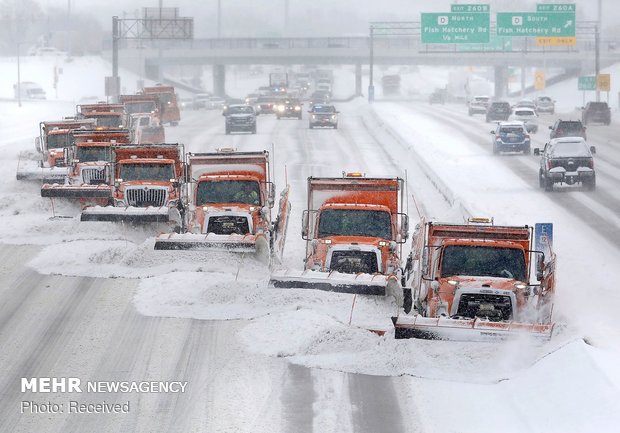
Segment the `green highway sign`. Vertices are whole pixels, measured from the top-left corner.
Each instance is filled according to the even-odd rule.
[[[523,12],[517,13],[511,12],[509,13],[497,13],[496,24],[496,32],[498,36],[534,36],[541,37],[545,36],[568,37],[575,37],[575,12],[560,12],[540,13]]]
[[[488,43],[490,31],[490,13],[421,13],[421,37],[422,43]]]
[[[592,90],[592,91],[596,90],[597,86],[597,81],[596,76],[579,76],[578,79],[578,90],[584,90],[582,91]]]
[[[451,4],[451,12],[454,13],[490,13],[490,8],[489,4]]]
[[[537,12],[576,12],[575,4],[537,4]]]

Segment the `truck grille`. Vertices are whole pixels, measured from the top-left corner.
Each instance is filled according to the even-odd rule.
[[[351,274],[360,273],[366,273],[373,274],[378,272],[377,254],[371,251],[357,251],[346,250],[342,251],[333,251],[332,253],[330,265],[330,271],[334,271]]]
[[[510,297],[502,295],[480,294],[463,294],[460,299],[456,316],[467,318],[485,318],[494,321],[511,320],[513,308]]]
[[[166,188],[154,187],[128,187],[125,191],[125,198],[127,205],[137,207],[161,207],[165,205],[167,201],[168,192]]]
[[[241,235],[250,234],[248,218],[244,216],[224,215],[222,216],[214,216],[209,218],[206,232],[222,235],[238,234]]]
[[[95,168],[81,168],[81,175],[83,183],[89,185],[94,185],[107,183],[108,176],[107,175],[108,172],[106,167],[99,167]]]

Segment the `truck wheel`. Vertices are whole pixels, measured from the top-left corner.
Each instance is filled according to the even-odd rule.
[[[256,127],[254,127],[251,132],[252,134],[256,134],[257,132],[257,131]]]
[[[313,129],[315,127],[311,124],[309,124],[309,129]]]
[[[553,180],[549,179],[545,179],[545,191],[550,192],[554,191],[553,190],[554,184]]]
[[[543,170],[539,170],[539,186],[540,188],[544,188],[545,186],[545,182],[544,177],[542,171]]]
[[[226,128],[225,130],[225,134],[228,135],[230,135],[231,132],[229,128]]]
[[[530,155],[531,153],[531,148],[532,147],[528,146],[524,149],[523,154],[526,155]]]
[[[333,127],[333,129],[338,129],[338,124],[335,124]]]
[[[407,315],[411,312],[413,303],[412,294],[412,290],[410,289],[404,289],[404,298],[403,305],[404,311]]]

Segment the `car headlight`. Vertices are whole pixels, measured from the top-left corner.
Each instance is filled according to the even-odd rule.
[[[283,112],[285,109],[285,107],[281,105],[277,107],[278,111],[279,111]]]
[[[300,111],[301,109],[301,107],[299,106],[295,106],[294,110],[296,111]]]
[[[315,120],[317,119],[317,116],[316,115],[312,115],[312,119]]]
[[[337,116],[336,115],[332,115],[332,118],[331,116],[332,120],[336,120],[337,118]]]

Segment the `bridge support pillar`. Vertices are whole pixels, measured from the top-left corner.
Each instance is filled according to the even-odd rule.
[[[362,96],[362,65],[358,62],[355,66],[355,95],[358,96]]]
[[[224,97],[226,94],[225,86],[226,76],[226,65],[217,64],[213,66],[213,93],[217,96]]]
[[[507,67],[503,66],[495,66],[494,71],[494,93],[496,98],[502,98],[506,96],[507,84]]]

